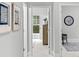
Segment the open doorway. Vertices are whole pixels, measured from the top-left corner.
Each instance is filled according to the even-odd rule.
[[[31,11],[32,13],[32,46],[33,56],[39,57],[39,56],[43,57],[41,56],[49,56],[49,47],[48,49],[49,44],[48,33],[48,25],[49,21],[48,23],[49,19],[49,8],[47,7],[32,7]]]

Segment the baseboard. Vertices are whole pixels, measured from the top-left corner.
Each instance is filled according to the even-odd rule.
[[[27,52],[27,57],[28,57],[32,56],[32,51],[28,51],[30,52]]]
[[[27,52],[24,52],[24,57],[27,57]]]
[[[50,50],[50,56],[51,54],[54,58],[55,56],[55,55],[54,51]]]

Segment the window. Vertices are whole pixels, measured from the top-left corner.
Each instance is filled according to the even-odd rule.
[[[33,25],[33,33],[39,33],[39,25]]]
[[[33,16],[33,24],[39,24],[39,16]]]
[[[39,33],[39,16],[33,16],[33,33]]]

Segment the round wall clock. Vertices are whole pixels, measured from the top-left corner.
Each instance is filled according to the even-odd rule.
[[[71,26],[74,22],[74,18],[71,16],[67,16],[64,18],[64,22],[67,26]]]

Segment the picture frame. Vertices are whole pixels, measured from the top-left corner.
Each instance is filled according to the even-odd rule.
[[[12,4],[12,30],[15,31],[19,30],[20,18],[20,8],[16,5],[13,3]]]
[[[0,3],[0,25],[7,25],[8,23],[8,6],[5,5]]]
[[[11,16],[11,11],[10,13],[11,9],[11,4],[9,3],[4,2],[0,2],[0,34],[10,32],[11,30],[11,18],[10,20]]]

